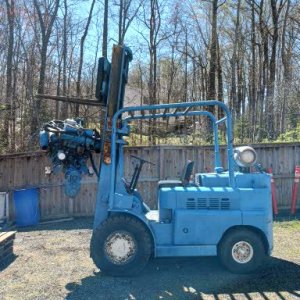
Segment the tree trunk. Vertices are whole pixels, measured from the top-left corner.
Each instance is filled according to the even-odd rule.
[[[45,13],[42,13],[40,5],[37,0],[34,0],[34,6],[37,12],[38,16],[39,24],[41,31],[42,38],[41,57],[41,62],[39,76],[38,90],[38,94],[44,94],[45,78],[46,68],[47,52],[49,41],[53,26],[55,20],[57,15],[59,4],[59,0],[55,0],[54,7],[51,11],[51,3],[48,4],[48,7],[45,8]],[[39,118],[41,114],[41,99],[35,99],[33,107],[33,112],[31,126],[31,133],[33,136],[37,132],[39,124]],[[51,17],[48,23],[48,18],[49,14]]]
[[[267,82],[267,72],[269,64],[268,51],[269,53],[268,35],[268,31],[265,24],[263,19],[264,7],[264,0],[261,0],[259,7],[259,27],[261,39],[260,52],[260,62],[261,60],[260,69],[260,82],[259,103],[260,107],[259,112],[260,110],[259,117],[259,122],[258,141],[260,141],[266,137],[265,130],[266,126],[265,121],[265,94]]]
[[[149,44],[150,59],[149,82],[148,86],[149,92],[149,104],[157,104],[156,94],[157,92],[157,34],[158,26],[157,22],[160,22],[160,18],[157,14],[159,9],[158,5],[157,0],[150,0],[150,9]],[[149,142],[151,145],[155,145],[154,130],[155,124],[155,120],[149,120]]]
[[[291,76],[290,55],[286,49],[286,32],[287,22],[290,6],[290,0],[287,0],[287,6],[285,14],[282,32],[282,42],[281,51],[282,51],[281,55],[283,67],[283,97],[281,106],[280,117],[280,133],[284,133],[286,128],[285,124],[286,112],[287,101],[287,97],[289,93],[289,88],[291,80]]]
[[[210,64],[208,78],[208,87],[207,100],[215,100],[216,98],[216,82],[217,60],[217,16],[218,4],[218,0],[212,0],[212,15],[211,34],[210,55]]]
[[[217,71],[218,85],[218,89],[217,100],[221,101],[222,102],[224,101],[223,88],[223,80],[222,69],[221,58],[221,54],[219,45],[219,41],[217,44],[217,58],[218,56],[217,63]],[[219,119],[223,117],[223,111],[220,109],[218,109],[218,117]]]
[[[266,120],[268,139],[274,140],[276,136],[275,127],[274,107],[275,99],[275,89],[276,69],[277,61],[276,63],[277,55],[277,47],[279,35],[279,18],[281,10],[283,6],[283,0],[280,0],[279,8],[277,5],[277,0],[270,0],[272,13],[273,30],[272,39],[271,55],[269,69],[269,74],[267,91],[266,114],[267,118]]]
[[[240,110],[237,96],[236,85],[237,60],[237,46],[239,42],[240,36],[240,10],[241,0],[238,0],[237,7],[236,21],[235,32],[233,43],[233,52],[232,57],[230,62],[231,66],[231,101],[233,116],[233,120],[238,119],[240,116]]]
[[[104,5],[104,11],[103,28],[103,37],[102,52],[102,56],[106,58],[107,56],[107,52],[108,28],[108,0],[105,0]]]
[[[123,0],[120,0],[119,18],[119,34],[118,41],[119,45],[122,45],[123,43],[122,35],[123,21],[123,17],[124,17],[125,20],[125,16],[123,16],[123,13],[124,9],[124,5]]]
[[[6,103],[4,118],[4,133],[2,136],[3,139],[2,144],[4,148],[12,148],[9,142],[10,138],[10,132],[9,128],[11,122],[14,122],[14,120],[10,120],[10,114],[14,109],[14,105],[12,95],[13,97],[13,84],[12,86],[13,80],[12,74],[13,64],[13,58],[14,52],[13,54],[14,42],[14,33],[15,11],[15,4],[14,0],[6,0],[7,17],[9,30],[8,47],[6,61],[6,94],[5,105]]]
[[[67,25],[68,11],[67,0],[64,0],[64,9],[63,28],[63,50],[62,54],[63,58],[62,57],[63,61],[62,80],[63,78],[62,87],[62,94],[67,97],[67,57],[68,53],[67,50],[68,42],[67,33],[67,29],[68,23]],[[61,112],[61,117],[63,120],[67,118],[68,112],[68,105],[67,101],[62,103]]]
[[[251,136],[251,141],[255,141],[254,140],[256,133],[256,127],[255,129],[256,121],[256,105],[257,101],[256,96],[256,53],[255,48],[256,42],[255,21],[255,14],[254,3],[255,2],[251,1],[251,56],[250,77],[250,89],[249,106],[250,106],[249,110],[249,114],[251,122],[251,127],[253,128]]]
[[[79,65],[77,74],[76,91],[76,95],[77,97],[81,97],[81,81],[83,62],[84,50],[84,46],[85,40],[87,35],[91,20],[94,6],[95,2],[95,0],[93,0],[91,5],[87,22],[85,27],[84,32],[81,38],[80,43],[80,50]],[[79,106],[80,105],[76,104],[75,109],[75,114],[78,118],[79,114]]]
[[[188,100],[188,36],[187,29],[185,29],[185,63],[184,80],[184,101],[187,102]]]
[[[218,43],[217,38],[218,40],[217,29],[217,18],[218,4],[218,0],[212,0],[212,6],[211,11],[212,15],[211,30],[211,36],[210,53],[209,70],[208,74],[207,93],[207,100],[216,100],[217,94],[216,84],[217,68],[217,47]],[[206,134],[205,138],[207,142],[212,143],[212,127],[211,120],[207,119],[205,123],[206,131],[205,129]],[[214,114],[214,107],[209,107],[207,110]]]

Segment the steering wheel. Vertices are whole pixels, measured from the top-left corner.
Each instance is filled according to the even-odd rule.
[[[139,165],[136,165],[134,171],[130,184],[125,181],[127,180],[123,179],[123,180],[126,189],[128,193],[133,193],[137,185],[142,168],[143,164],[146,163],[153,165],[155,165],[155,164],[151,162],[139,157],[134,155],[129,155],[132,157],[138,160],[139,160]]]
[[[132,157],[138,160],[143,163],[147,163],[153,165],[154,165],[156,164],[152,162],[139,157],[134,155],[129,155]]]

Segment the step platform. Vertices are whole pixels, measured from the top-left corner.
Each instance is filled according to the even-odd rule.
[[[16,231],[7,231],[5,232],[0,232],[0,265],[7,262],[7,261],[13,257],[13,246],[16,233]]]

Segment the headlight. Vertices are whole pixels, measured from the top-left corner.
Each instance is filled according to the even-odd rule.
[[[247,146],[244,146],[234,149],[234,158],[238,166],[243,167],[249,167],[254,165],[256,161],[257,157],[256,151],[251,147]]]

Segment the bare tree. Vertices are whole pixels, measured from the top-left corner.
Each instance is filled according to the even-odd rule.
[[[217,25],[217,21],[218,11],[219,7],[223,5],[226,1],[221,1],[221,3],[217,0],[212,0],[211,3],[211,32],[210,53],[210,61],[208,75],[208,89],[207,98],[208,100],[212,100],[216,99],[217,93],[216,83],[217,69],[217,52],[218,42]]]
[[[4,127],[3,146],[6,147],[10,146],[10,150],[14,150],[15,144],[14,146],[15,141],[14,130],[9,130],[11,126],[10,125],[14,122],[15,116],[15,106],[13,102],[13,76],[12,72],[13,66],[14,44],[14,33],[15,11],[15,4],[14,0],[5,0],[6,4],[7,17],[8,23],[9,32],[8,39],[8,45],[6,63],[6,97],[5,101],[6,105],[6,109],[4,119]],[[9,141],[11,141],[11,145],[9,145]]]
[[[140,33],[146,42],[148,46],[150,59],[149,68],[149,77],[148,84],[149,102],[151,104],[157,104],[158,77],[157,76],[158,63],[157,62],[157,53],[159,44],[169,36],[161,34],[162,20],[161,16],[162,10],[162,3],[157,0],[150,0],[149,5],[150,6],[146,6],[144,2],[143,7],[143,17],[141,20],[148,30],[149,33],[149,37],[146,37],[142,31]],[[149,132],[149,142],[153,144],[155,140],[153,136],[153,132]],[[155,126],[155,122],[153,120],[153,124],[149,124],[149,128]],[[150,14],[150,18],[148,20],[148,13]]]
[[[287,24],[289,13],[291,1],[287,0],[287,4],[285,13],[284,18],[282,32],[282,36],[281,43],[282,41],[281,52],[281,56],[283,67],[283,97],[281,106],[280,117],[280,133],[284,133],[285,129],[286,108],[287,102],[287,97],[289,93],[289,86],[291,79],[291,56],[290,49],[288,49],[286,41]]]
[[[124,41],[126,33],[132,22],[137,15],[144,1],[144,0],[135,1],[129,0],[119,0],[118,7],[119,5],[119,11],[118,38],[118,42],[121,46],[124,42]]]
[[[272,15],[273,29],[271,47],[271,55],[269,67],[269,72],[267,92],[267,101],[266,105],[267,109],[266,114],[266,121],[268,138],[272,140],[275,138],[275,134],[274,101],[275,103],[274,95],[275,87],[277,56],[277,51],[279,35],[279,20],[281,12],[285,4],[286,0],[274,0],[270,0]]]
[[[64,5],[63,26],[63,42],[62,61],[62,65],[63,63],[62,70],[62,93],[65,97],[67,94],[67,65],[68,45],[68,38],[67,34],[68,26],[68,7],[67,0],[64,0]],[[68,105],[67,101],[62,103],[61,112],[61,116],[62,120],[67,118],[68,110]]]
[[[40,53],[41,59],[39,77],[38,90],[38,94],[44,94],[45,81],[46,67],[47,55],[47,51],[52,30],[55,19],[56,19],[59,6],[59,0],[54,0],[41,3],[41,2],[37,0],[33,0],[34,6],[36,10],[38,17],[39,24],[41,33],[41,44]],[[35,99],[34,103],[32,119],[31,126],[31,134],[34,134],[38,128],[38,119],[41,112],[41,99]]]
[[[233,112],[233,118],[237,117],[238,119],[240,116],[240,111],[238,107],[237,93],[236,90],[236,76],[237,56],[237,49],[238,43],[240,36],[240,14],[241,0],[238,0],[237,5],[236,20],[234,37],[233,44],[233,50],[231,60],[230,62],[231,66],[231,95]]]
[[[257,109],[257,105],[256,88],[257,90],[256,81],[256,33],[255,12],[255,6],[254,1],[250,1],[251,13],[251,58],[250,75],[250,79],[249,77],[250,82],[249,87],[250,85],[249,110],[249,115],[251,119],[251,125],[254,130],[252,130],[251,139],[253,142],[256,134],[256,128],[255,128],[257,117],[256,118]]]
[[[102,51],[102,55],[103,57],[107,57],[107,48],[108,30],[108,0],[105,0],[104,3],[104,11],[103,28],[103,34]]]
[[[99,6],[104,29],[89,37],[97,5],[96,0],[92,1],[62,0],[3,0],[4,9],[0,10],[0,78],[3,83],[0,87],[0,111],[2,119],[0,134],[0,151],[26,151],[31,144],[35,150],[33,135],[42,121],[57,117],[68,118],[68,103],[42,102],[34,98],[35,92],[42,93],[83,96],[92,94],[98,51],[102,45],[102,55],[107,57],[108,37],[123,44],[131,28],[135,29],[130,31],[132,48],[134,57],[139,56],[140,61],[135,70],[135,83],[131,82],[132,88],[136,88],[141,97],[140,104],[180,101],[187,99],[218,99],[230,103],[236,121],[234,125],[236,142],[257,142],[268,139],[291,139],[290,131],[295,131],[299,122],[299,99],[300,81],[299,70],[300,2],[288,0],[261,0],[231,1],[215,0],[166,1],[162,0],[104,0]],[[195,143],[204,142],[206,125],[202,119],[198,119],[200,134],[187,137]],[[79,15],[79,8],[89,2],[87,16]],[[154,130],[150,125],[151,143],[161,142],[160,137],[154,137]],[[94,57],[87,63],[86,47],[87,41],[91,42],[88,53]],[[82,113],[92,122],[91,116],[94,112],[83,108]],[[84,72],[84,66],[90,68],[91,72]],[[141,144],[146,138],[140,137]],[[105,119],[103,110],[101,119]]]
[[[87,22],[85,26],[83,34],[80,40],[80,50],[79,63],[77,76],[76,89],[76,93],[77,97],[80,97],[81,95],[81,81],[83,62],[84,50],[84,46],[85,42],[88,32],[92,17],[92,15],[95,3],[95,0],[93,0],[91,4],[91,5],[88,17]],[[77,116],[79,116],[79,105],[76,105],[75,114]]]

